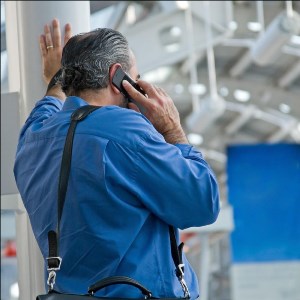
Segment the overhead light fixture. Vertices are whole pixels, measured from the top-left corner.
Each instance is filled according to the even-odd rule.
[[[261,24],[258,22],[248,22],[247,25],[247,27],[250,31],[255,32],[260,32],[262,29],[262,24]]]
[[[293,35],[290,40],[290,43],[295,45],[299,45],[300,47],[300,36],[296,35]]]
[[[196,146],[198,146],[202,144],[203,143],[203,139],[202,135],[194,133],[191,133],[187,135],[187,137],[190,143]]]
[[[229,29],[233,31],[235,31],[238,27],[238,23],[234,21],[230,21],[228,25],[228,29]]]
[[[180,27],[176,26],[172,26],[174,27],[171,27],[170,34],[175,37],[181,36],[182,31]]]
[[[203,84],[198,83],[196,84],[190,84],[189,87],[189,92],[192,94],[196,95],[200,95],[200,96],[205,94],[206,92],[206,86]]]
[[[184,91],[184,86],[181,84],[175,84],[174,89],[175,93],[178,94],[182,94]]]
[[[279,106],[279,110],[284,113],[286,114],[290,113],[291,108],[290,107],[290,106],[284,103],[281,103]]]
[[[219,90],[220,95],[224,97],[227,97],[229,95],[229,91],[227,87],[221,87]]]
[[[176,1],[176,4],[178,8],[182,10],[186,10],[189,6],[189,1]]]
[[[128,6],[126,13],[126,20],[127,24],[129,24],[130,25],[135,23],[136,21],[136,10],[134,5],[132,4]]]
[[[181,43],[182,31],[180,27],[176,26],[169,26],[160,30],[159,35],[160,41],[162,45],[167,52],[175,52],[179,50],[181,45]]]
[[[250,92],[244,90],[236,89],[233,94],[235,99],[238,101],[242,102],[246,102],[250,100],[251,95]]]
[[[224,112],[226,108],[226,101],[219,96],[213,100],[210,95],[201,101],[199,107],[188,116],[186,120],[186,124],[189,130],[195,133],[201,133],[207,130],[207,128],[221,116]]]
[[[171,74],[172,68],[170,67],[164,66],[166,67],[161,67],[143,74],[142,78],[146,81],[158,83],[165,81],[170,74]]]
[[[173,44],[167,45],[164,47],[166,51],[167,52],[171,53],[176,52],[180,49],[180,45],[179,43],[175,43]]]
[[[293,35],[297,35],[300,31],[300,18],[299,14],[295,12],[291,15],[287,15],[287,13],[283,12],[275,18],[267,28],[265,32],[259,36],[258,40],[255,42],[251,50],[251,55],[254,62],[259,65],[264,66],[269,64],[273,62],[278,56],[281,52],[282,47],[287,43]]]

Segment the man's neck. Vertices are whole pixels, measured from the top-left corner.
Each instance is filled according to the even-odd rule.
[[[80,92],[79,97],[86,101],[87,102],[91,105],[102,106],[114,105],[118,105],[119,104],[117,100],[116,99],[115,95],[111,94],[109,90],[107,89],[103,89],[101,90],[88,90]]]

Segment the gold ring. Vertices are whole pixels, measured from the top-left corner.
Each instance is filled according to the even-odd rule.
[[[53,45],[49,45],[51,46],[47,46],[47,50],[54,47]]]

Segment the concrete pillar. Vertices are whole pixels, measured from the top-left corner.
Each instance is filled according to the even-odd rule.
[[[41,62],[39,46],[39,37],[46,23],[50,24],[54,17],[59,19],[63,31],[64,25],[69,22],[72,26],[74,35],[81,32],[89,31],[90,27],[90,5],[89,1],[16,1],[18,38],[19,42],[20,66],[20,90],[21,98],[20,107],[22,116],[21,121],[28,116],[36,101],[40,99],[44,95],[46,86],[43,82],[41,75]]]
[[[59,19],[61,24],[63,37],[63,28],[66,23],[71,23],[73,30],[73,34],[89,31],[90,27],[90,1],[5,1],[6,20],[7,32],[8,67],[9,77],[9,91],[20,92],[20,98],[19,104],[20,122],[22,126],[36,102],[44,96],[46,87],[42,79],[42,73],[41,60],[39,46],[39,37],[43,32],[44,24],[49,24],[55,17]],[[35,299],[36,295],[45,292],[44,283],[44,272],[43,268],[44,264],[40,251],[36,243],[27,214],[23,206],[21,210],[17,210],[16,219],[16,231],[19,285],[20,295],[19,300]],[[18,200],[19,205],[22,207],[21,199]]]

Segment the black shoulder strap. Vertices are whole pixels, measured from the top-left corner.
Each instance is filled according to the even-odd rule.
[[[56,231],[49,231],[48,234],[49,252],[49,256],[47,259],[49,275],[48,282],[51,291],[55,282],[56,271],[60,269],[62,259],[59,256],[59,247],[60,225],[67,189],[72,157],[72,149],[75,130],[78,122],[82,120],[95,110],[101,108],[98,106],[87,105],[79,108],[71,116],[71,120],[66,139],[62,157],[58,189],[58,202],[57,223],[57,227]],[[187,286],[184,280],[184,266],[182,260],[182,256],[183,242],[177,247],[176,234],[173,226],[169,226],[169,232],[172,258],[175,265],[175,272],[184,292],[185,299],[190,297],[190,295]]]
[[[78,122],[82,120],[95,110],[101,108],[97,106],[86,105],[81,107],[72,113],[71,117],[71,121],[66,138],[61,163],[60,173],[59,180],[58,188],[57,219],[57,226],[56,231],[48,231],[49,255],[47,259],[48,265],[48,271],[58,270],[60,269],[61,259],[59,256],[59,245],[60,227],[60,223],[64,205],[68,182],[70,170],[72,156],[72,152],[73,140],[76,127]]]
[[[60,223],[64,205],[68,182],[70,171],[72,156],[72,152],[74,135],[76,127],[78,122],[81,121],[94,111],[100,108],[99,106],[95,106],[87,105],[88,106],[83,106],[76,110],[71,116],[71,123],[67,135],[64,148],[62,160],[59,180],[58,197],[58,218],[57,231],[59,234]]]

